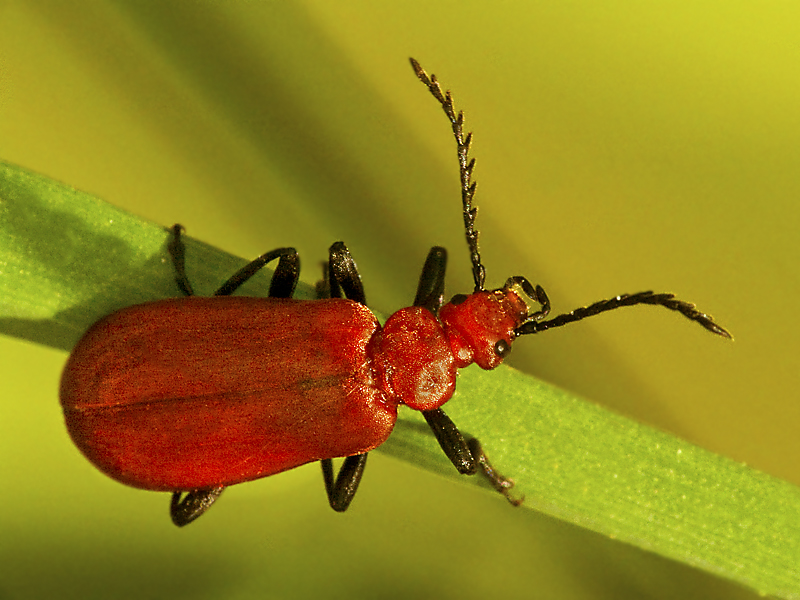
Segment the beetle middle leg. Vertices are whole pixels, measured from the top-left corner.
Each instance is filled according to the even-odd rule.
[[[338,512],[346,511],[354,497],[363,474],[366,464],[368,453],[346,457],[335,479],[333,472],[333,464],[331,459],[320,460],[322,468],[325,486],[331,508]]]
[[[335,478],[333,472],[333,463],[331,459],[324,459],[320,461],[326,490],[330,506],[337,512],[344,512],[349,506],[354,497],[364,472],[368,453],[346,457]],[[344,297],[359,303],[366,305],[366,299],[361,278],[354,260],[343,242],[336,242],[329,249],[329,259],[326,271],[327,279],[327,291],[330,297],[339,298]]]
[[[243,267],[232,276],[215,292],[216,296],[230,295],[266,265],[277,258],[279,262],[273,274],[269,292],[270,297],[288,298],[292,296],[299,278],[300,263],[298,254],[294,248],[279,248],[258,257]],[[224,490],[224,486],[192,490],[182,497],[183,492],[173,492],[170,507],[170,512],[173,523],[180,527],[187,525],[206,512],[219,497]],[[172,259],[177,285],[186,296],[194,296],[194,291],[185,272],[185,246],[181,238],[184,228],[176,223],[171,229],[172,237],[167,247]]]
[[[182,492],[173,492],[170,507],[170,513],[172,521],[176,526],[181,527],[190,523],[206,512],[210,507],[218,498],[224,489],[224,485],[218,487],[193,490],[189,492],[181,499]]]

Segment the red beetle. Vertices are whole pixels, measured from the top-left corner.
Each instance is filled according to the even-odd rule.
[[[345,511],[357,490],[369,451],[382,444],[392,432],[400,404],[422,412],[447,456],[461,473],[474,475],[480,468],[507,497],[511,482],[492,471],[476,440],[466,440],[440,407],[453,396],[457,369],[476,363],[483,369],[495,369],[508,354],[514,339],[624,306],[653,303],[677,311],[719,335],[731,337],[707,315],[668,294],[641,293],[619,296],[543,321],[551,306],[543,289],[515,276],[501,289],[486,291],[474,220],[472,172],[475,162],[467,157],[472,134],[462,135],[463,113],[455,113],[451,96],[412,59],[413,70],[441,104],[451,123],[458,146],[465,230],[473,267],[474,292],[443,303],[446,250],[434,246],[426,260],[413,306],[397,311],[381,326],[368,308],[356,265],[342,242],[331,246],[328,272],[329,298],[312,301],[291,299],[299,274],[299,257],[292,247],[265,253],[235,274],[210,298],[195,297],[184,271],[184,251],[179,224],[173,227],[169,249],[175,267],[177,284],[187,297],[157,301],[125,308],[96,322],[74,348],[62,376],[60,395],[69,434],[82,453],[103,472],[122,483],[143,489],[172,492],[171,515],[175,525],[184,526],[206,511],[226,486],[281,472],[314,461],[321,461],[329,502],[336,511]],[[269,262],[278,259],[268,298],[232,297],[231,293]],[[331,458],[347,457],[334,482]]]

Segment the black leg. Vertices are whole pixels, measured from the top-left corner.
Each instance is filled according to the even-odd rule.
[[[343,242],[336,242],[329,248],[329,261],[328,276],[330,297],[335,298],[343,297],[365,305],[367,304],[362,282],[355,263]]]
[[[294,248],[281,248],[264,254],[252,261],[236,273],[216,291],[214,295],[229,295],[267,264],[278,257],[279,261],[272,278],[269,293],[270,297],[290,298],[299,278],[299,256]],[[184,526],[201,516],[217,499],[224,490],[224,486],[189,491],[182,499],[182,492],[173,492],[171,500],[170,511],[173,522],[178,526]],[[168,250],[171,256],[175,272],[175,279],[178,286],[185,295],[193,297],[194,293],[185,271],[185,246],[181,238],[184,228],[177,223],[171,229],[173,236],[168,245]]]
[[[492,466],[477,439],[473,438],[466,440],[449,417],[440,408],[421,412],[432,430],[443,451],[460,473],[467,475],[473,475],[480,471],[497,491],[504,495],[512,505],[519,506],[525,498],[518,499],[511,496],[510,491],[514,484],[513,480],[503,477]]]
[[[440,408],[422,412],[444,452],[459,472],[468,475],[473,475],[480,469],[495,489],[501,493],[514,505],[518,505],[523,501],[511,497],[509,491],[514,484],[512,480],[502,477],[492,466],[477,439],[473,438],[466,441],[451,419]],[[424,306],[437,315],[443,301],[447,254],[444,248],[434,246],[429,253],[422,271],[414,306]],[[542,289],[542,297],[546,299]]]
[[[470,438],[467,443],[480,468],[484,475],[498,492],[504,495],[508,501],[514,506],[518,506],[522,504],[524,500],[524,496],[516,498],[511,495],[511,490],[515,484],[513,480],[503,476],[493,468],[482,448],[480,442],[475,438]]]
[[[443,303],[447,257],[446,249],[439,247],[433,247],[429,253],[423,268],[413,306],[421,306],[427,308],[436,316]]]
[[[440,409],[422,412],[444,452],[461,474],[473,475],[480,469],[495,489],[501,493],[515,506],[520,504],[523,500],[512,498],[509,491],[514,484],[512,480],[503,477],[493,468],[477,439],[473,438],[466,441],[450,418]],[[424,266],[415,300],[413,306],[424,306],[437,315],[443,300],[447,254],[444,248],[434,246],[429,253]],[[543,289],[542,297],[546,300]],[[535,294],[535,290],[530,291]]]
[[[299,256],[294,248],[280,248],[263,254],[246,265],[225,282],[213,295],[218,296],[223,296],[231,294],[267,264],[277,258],[280,259],[272,278],[269,293],[269,297],[286,298],[291,298],[298,280],[300,268]]]
[[[334,482],[332,459],[323,459],[321,463],[326,490],[331,508],[338,512],[344,512],[349,506],[354,497],[363,474],[369,453],[364,453],[346,457]]]
[[[477,472],[477,462],[463,436],[450,418],[446,415],[442,408],[421,411],[445,454],[461,474],[472,475]]]
[[[180,527],[184,526],[193,521],[205,512],[216,500],[225,488],[221,486],[216,488],[194,490],[188,493],[181,499],[182,492],[174,492],[171,499],[170,512],[173,523]],[[185,272],[185,246],[181,238],[184,228],[179,224],[175,224],[172,228],[172,238],[168,244],[168,250],[171,256],[175,273],[175,279],[178,286],[186,296],[193,296],[194,292]]]
[[[213,295],[218,296],[230,295],[268,263],[276,259],[280,259],[272,278],[269,293],[269,297],[290,298],[293,293],[299,278],[300,266],[299,256],[294,248],[280,248],[264,254],[253,260],[227,280]],[[171,256],[175,272],[175,279],[178,286],[185,295],[190,296],[194,295],[192,287],[185,272],[185,247],[181,238],[184,228],[176,223],[171,229],[173,236],[168,245],[168,250]]]
[[[343,242],[337,242],[330,246],[328,263],[323,270],[324,282],[317,287],[319,297],[346,298],[365,305],[366,300],[362,282],[355,263]],[[356,493],[366,465],[368,453],[346,457],[335,478],[332,459],[324,459],[320,461],[326,490],[330,506],[337,512],[344,512],[348,508]]]
[[[171,256],[175,273],[175,280],[178,286],[186,296],[193,296],[194,292],[185,272],[185,247],[181,238],[182,233],[185,229],[180,224],[176,224],[171,228],[172,236],[169,242],[167,248]]]
[[[224,485],[218,487],[194,490],[189,492],[181,499],[181,492],[173,492],[171,500],[170,511],[171,517],[174,524],[179,527],[185,526],[196,519],[208,510],[212,504],[216,501],[224,489]]]

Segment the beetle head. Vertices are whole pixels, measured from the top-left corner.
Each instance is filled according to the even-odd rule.
[[[525,323],[543,318],[550,310],[549,300],[541,286],[533,287],[524,277],[512,277],[500,289],[475,292],[469,295],[458,294],[440,309],[439,315],[453,350],[458,368],[462,368],[474,362],[484,369],[492,369],[498,366],[510,352],[512,343],[517,336],[516,329]]]

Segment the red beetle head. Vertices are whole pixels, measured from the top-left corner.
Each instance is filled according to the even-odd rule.
[[[525,323],[543,318],[549,311],[549,301],[541,286],[533,287],[524,277],[511,277],[501,289],[486,291],[479,291],[469,295],[456,295],[439,311],[439,316],[449,339],[458,367],[462,368],[474,362],[484,369],[492,369],[498,366],[509,353],[514,339],[518,336],[515,330]],[[531,313],[533,305],[538,305],[539,309]]]

